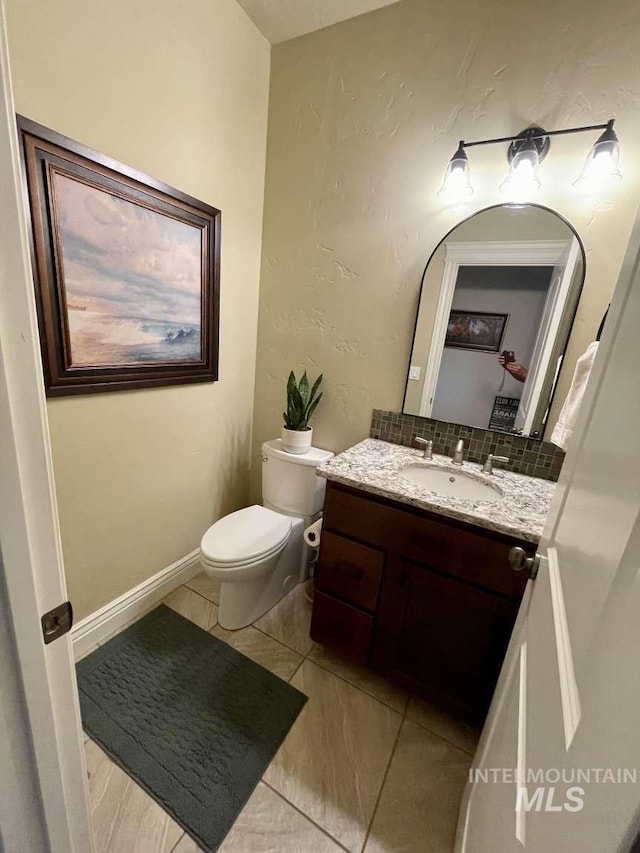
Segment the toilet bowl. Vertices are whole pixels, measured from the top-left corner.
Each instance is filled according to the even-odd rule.
[[[207,575],[221,582],[218,620],[223,629],[234,630],[246,627],[266,612],[297,584],[307,578],[311,551],[303,540],[303,530],[319,516],[324,499],[325,481],[315,474],[316,467],[334,454],[313,447],[305,456],[289,454],[282,450],[281,440],[277,439],[262,445],[263,499],[266,506],[254,505],[234,512],[213,524],[202,537],[200,548],[200,561]]]

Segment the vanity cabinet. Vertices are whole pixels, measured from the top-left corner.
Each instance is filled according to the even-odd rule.
[[[472,710],[484,712],[488,708],[527,579],[524,573],[515,573],[508,564],[508,550],[516,544],[533,554],[535,545],[415,508],[397,503],[329,481],[327,488],[311,630],[311,638],[379,671],[420,683],[431,692]]]

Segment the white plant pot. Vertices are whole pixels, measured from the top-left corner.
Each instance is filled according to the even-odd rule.
[[[308,428],[305,430],[295,430],[282,426],[282,435],[283,449],[287,452],[294,454],[301,455],[306,454],[310,449],[312,445],[313,428]]]

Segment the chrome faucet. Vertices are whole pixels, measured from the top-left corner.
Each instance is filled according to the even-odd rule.
[[[487,458],[484,464],[482,469],[483,473],[488,474],[493,474],[493,464],[497,462],[502,463],[507,463],[510,461],[508,457],[496,455],[490,453]]]
[[[456,445],[452,459],[452,464],[458,465],[462,466],[464,461],[464,443],[462,439],[459,439]]]
[[[420,445],[424,445],[424,449],[423,456],[424,459],[432,459],[433,449],[433,440],[427,440],[419,436],[415,436],[414,439],[416,443]]]

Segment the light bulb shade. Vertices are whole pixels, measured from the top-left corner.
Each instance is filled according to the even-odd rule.
[[[454,202],[463,200],[472,195],[474,191],[470,181],[470,176],[468,158],[461,142],[458,149],[447,165],[441,186],[438,192],[438,197]]]
[[[586,193],[597,191],[613,185],[620,181],[622,177],[619,167],[619,142],[611,123],[598,139],[592,148],[586,160],[581,173],[573,185],[578,189]]]
[[[533,140],[529,140],[522,144],[512,158],[507,176],[500,186],[500,191],[512,201],[523,201],[540,188],[540,181],[537,173],[540,160],[538,151]]]

